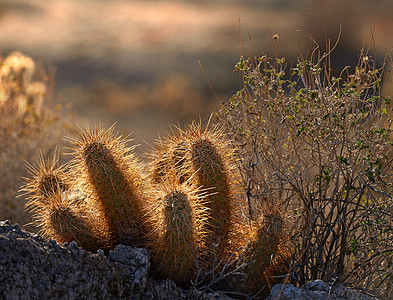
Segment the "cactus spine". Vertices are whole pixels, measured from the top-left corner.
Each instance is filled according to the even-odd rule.
[[[246,284],[242,289],[248,291],[252,290],[257,291],[265,284],[269,281],[268,277],[274,273],[276,273],[278,265],[272,264],[274,254],[280,253],[285,257],[285,251],[280,250],[280,246],[282,246],[284,231],[284,220],[279,212],[276,208],[275,211],[271,211],[271,213],[267,214],[258,221],[253,224],[251,231],[251,240],[245,253],[248,264],[246,270],[247,279]]]
[[[121,243],[134,246],[143,246],[145,242],[145,236],[148,231],[147,227],[146,216],[144,205],[147,200],[146,191],[144,184],[144,177],[140,166],[135,156],[132,152],[133,148],[127,148],[125,139],[119,136],[113,135],[113,126],[107,130],[100,128],[93,130],[87,128],[80,134],[80,138],[73,141],[77,147],[74,153],[75,158],[72,164],[74,168],[76,176],[80,177],[86,188],[92,195],[89,199],[90,205],[97,207],[103,212],[104,218],[108,224],[112,242],[116,244]]]
[[[230,279],[223,283],[240,292],[258,291],[267,281],[267,276],[281,274],[283,265],[271,263],[271,255],[277,252],[285,255],[283,244],[284,218],[279,208],[266,208],[264,218],[250,225],[241,215],[245,204],[235,196],[237,183],[233,157],[234,152],[224,138],[222,131],[216,128],[202,130],[201,125],[194,122],[184,130],[178,129],[175,136],[160,142],[155,152],[151,156],[149,182],[131,148],[127,148],[125,139],[113,133],[113,127],[106,130],[100,127],[93,130],[87,128],[74,141],[74,159],[68,167],[72,172],[65,171],[65,167],[57,167],[57,162],[45,164],[42,159],[38,169],[30,168],[33,176],[22,190],[32,195],[27,206],[33,209],[45,235],[53,237],[60,243],[74,240],[85,249],[92,251],[102,248],[107,250],[118,244],[148,247],[152,257],[153,271],[159,276],[171,279],[181,286],[188,286],[197,270],[204,280],[210,280],[219,272],[224,271],[223,265],[227,263],[230,268],[239,247],[246,247],[245,252],[240,254],[247,262],[245,269],[246,278],[239,283]]]
[[[29,196],[29,200],[26,206],[35,206],[47,201],[48,197],[53,194],[65,192],[70,189],[71,181],[69,174],[65,171],[65,167],[59,167],[58,162],[57,153],[53,157],[52,161],[46,160],[41,156],[37,167],[27,164],[31,178],[25,178],[26,182],[20,191]]]
[[[201,193],[186,184],[180,184],[175,182],[171,183],[166,183],[159,187],[157,191],[160,196],[153,209],[154,212],[156,228],[154,232],[155,237],[151,246],[152,250],[152,259],[154,268],[160,276],[174,280],[178,285],[185,286],[190,283],[191,278],[196,268],[195,261],[197,252],[204,251],[203,245],[201,243],[203,236],[202,226],[205,219],[205,213],[202,205],[203,197]]]
[[[99,249],[107,250],[111,247],[109,237],[107,234],[107,229],[101,225],[97,227],[94,222],[97,218],[98,211],[94,213],[94,209],[87,209],[84,197],[80,195],[71,192],[65,195],[55,194],[51,196],[50,202],[41,213],[41,218],[44,222],[43,227],[47,236],[53,237],[58,243],[62,243],[76,241],[79,246],[89,251],[96,251]]]
[[[209,260],[211,265],[212,260],[216,259],[220,260],[225,258],[229,243],[229,238],[234,227],[235,220],[238,207],[235,202],[234,190],[235,182],[232,172],[234,171],[232,157],[232,153],[225,140],[221,131],[216,128],[208,132],[207,128],[203,131],[201,125],[193,122],[186,130],[184,134],[189,146],[187,161],[189,170],[189,174],[193,174],[193,181],[196,186],[201,187],[208,192],[205,203],[208,213],[207,221],[204,229],[207,233],[205,243],[209,250]]]
[[[225,259],[226,255],[241,243],[230,243],[229,239],[239,222],[237,214],[242,207],[238,202],[234,194],[236,182],[234,175],[233,151],[229,148],[229,142],[224,139],[222,131],[216,128],[202,130],[202,125],[194,122],[184,130],[178,129],[174,136],[159,142],[156,153],[152,155],[151,178],[157,183],[164,181],[170,176],[175,176],[179,182],[190,181],[194,187],[204,189],[206,193],[204,204],[206,212],[206,219],[203,225],[204,241],[208,254],[204,258],[207,263],[206,269],[211,268],[214,260]],[[232,235],[237,240],[243,237]]]
[[[27,180],[26,184],[21,190],[30,195],[26,207],[35,213],[34,219],[41,228],[41,233],[48,237],[53,238],[59,243],[75,241],[82,247],[90,251],[98,250],[99,248],[106,249],[110,246],[108,242],[107,231],[105,224],[97,227],[94,222],[99,212],[95,211],[94,207],[88,208],[84,200],[86,197],[78,192],[72,191],[74,189],[69,174],[61,167],[57,167],[57,160],[54,158],[52,162],[46,162],[41,158],[38,168],[29,165],[32,178]]]
[[[154,151],[150,155],[150,178],[154,184],[161,184],[168,180],[168,176],[176,177],[180,184],[186,181],[190,178],[190,174],[188,173],[186,163],[187,154],[189,146],[188,142],[182,134],[182,132],[179,128],[178,134],[171,138],[168,138],[164,141],[160,140],[157,142]]]

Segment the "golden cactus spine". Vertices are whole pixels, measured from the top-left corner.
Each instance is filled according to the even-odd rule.
[[[189,145],[189,151],[187,159],[189,174],[193,174],[193,181],[195,185],[202,188],[208,192],[205,203],[208,213],[207,221],[204,230],[207,233],[205,241],[206,246],[209,248],[210,256],[209,260],[218,259],[224,259],[230,247],[229,243],[229,239],[236,222],[236,218],[239,207],[236,201],[234,193],[235,180],[233,176],[234,168],[232,157],[233,153],[229,150],[228,143],[223,137],[222,132],[216,128],[209,131],[207,129],[203,131],[200,124],[193,123],[185,130],[185,137]]]
[[[213,271],[213,262],[228,261],[235,248],[247,245],[245,239],[252,236],[244,255],[247,261],[245,283],[230,285],[240,292],[255,291],[265,284],[268,274],[282,274],[282,265],[271,263],[271,256],[275,253],[283,254],[282,242],[284,218],[279,208],[267,210],[261,221],[247,227],[239,217],[243,208],[242,203],[235,196],[236,176],[233,160],[233,152],[219,129],[203,130],[200,124],[193,123],[183,131],[179,129],[176,135],[161,143],[153,157],[151,172],[152,185],[147,186],[140,165],[123,138],[113,134],[113,127],[107,130],[100,128],[93,130],[86,128],[74,142],[74,159],[69,166],[72,170],[71,176],[65,169],[41,163],[38,169],[32,168],[33,178],[26,184],[24,191],[31,194],[28,206],[34,209],[45,235],[53,237],[59,242],[77,241],[79,245],[88,250],[107,249],[119,243],[135,246],[147,246],[151,251],[153,268],[159,275],[172,279],[179,285],[188,286],[196,270],[208,273]],[[152,201],[151,194],[156,196],[157,201]],[[196,267],[196,258],[200,263]]]
[[[73,191],[72,181],[63,167],[58,167],[55,159],[50,163],[41,158],[38,168],[30,166],[30,171],[32,178],[27,180],[26,184],[21,190],[29,195],[29,200],[25,206],[34,213],[33,218],[41,229],[41,233],[48,237],[53,238],[59,243],[76,241],[78,245],[90,251],[94,251],[100,249],[107,249],[109,246],[109,240],[107,236],[105,226],[99,227],[95,226],[95,221],[98,217],[99,213],[92,208],[88,208],[84,200],[85,197],[78,192]]]
[[[47,160],[41,155],[37,168],[27,163],[27,165],[31,178],[25,178],[26,182],[20,191],[22,194],[29,195],[26,207],[38,205],[43,202],[45,203],[50,195],[64,192],[69,190],[72,182],[70,176],[63,165],[60,167],[58,162],[57,153],[52,157],[52,161]]]
[[[281,275],[285,273],[283,269],[284,266],[280,263],[286,258],[286,252],[283,243],[285,234],[284,227],[284,220],[279,210],[277,209],[269,209],[271,212],[262,217],[260,221],[255,222],[251,228],[250,236],[251,236],[245,255],[248,262],[246,270],[246,275],[247,279],[241,288],[243,290],[256,292],[265,285],[274,280],[271,279],[272,275]],[[275,254],[279,254],[279,260],[274,259]]]
[[[88,200],[90,205],[102,211],[105,221],[108,225],[112,241],[115,244],[122,243],[126,245],[139,246],[143,246],[145,242],[145,235],[149,230],[147,225],[145,205],[147,199],[142,170],[135,156],[132,152],[133,148],[127,148],[125,139],[114,134],[113,126],[107,130],[100,128],[95,128],[93,131],[87,128],[80,134],[80,138],[73,141],[76,148],[74,154],[75,157],[72,164],[75,174],[79,177],[85,188],[92,195]]]
[[[178,129],[174,136],[159,142],[156,152],[152,156],[151,178],[158,183],[167,179],[169,175],[177,177],[179,182],[190,181],[195,187],[204,189],[207,194],[204,203],[207,212],[206,221],[203,230],[206,234],[204,241],[209,253],[210,261],[210,266],[213,259],[224,259],[225,254],[233,249],[229,245],[229,238],[237,222],[237,214],[241,208],[234,194],[236,182],[234,175],[233,151],[229,148],[229,142],[224,139],[222,131],[216,128],[202,130],[201,125],[194,122],[184,130]]]
[[[196,256],[198,252],[204,252],[204,246],[202,245],[203,235],[203,224],[206,218],[204,209],[202,205],[203,197],[198,190],[195,190],[186,184],[172,183],[164,183],[157,189],[157,194],[161,195],[158,200],[152,208],[156,226],[151,246],[152,254],[153,267],[156,271],[157,275],[171,279],[176,283],[182,286],[189,285],[196,269]]]
[[[150,155],[149,157],[151,161],[150,166],[150,178],[154,185],[163,183],[169,179],[168,176],[176,177],[180,184],[188,180],[190,176],[187,171],[186,160],[188,149],[188,142],[180,135],[176,135],[165,140],[160,140],[156,143],[154,151]]]
[[[86,250],[94,252],[100,249],[108,250],[111,246],[110,241],[106,228],[101,225],[97,227],[94,221],[99,219],[100,212],[87,208],[84,196],[71,192],[64,194],[54,194],[50,197],[50,201],[41,212],[40,218],[46,235],[53,238],[59,243],[68,243],[75,241],[78,245]]]

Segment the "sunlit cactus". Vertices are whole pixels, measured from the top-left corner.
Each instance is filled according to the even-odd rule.
[[[149,231],[145,205],[147,201],[147,189],[142,169],[135,156],[132,152],[133,148],[127,148],[125,139],[119,136],[115,136],[112,127],[107,130],[101,128],[97,128],[93,130],[87,128],[80,134],[80,138],[72,141],[76,147],[73,154],[75,157],[72,163],[73,172],[83,184],[86,193],[92,193],[88,200],[89,205],[96,207],[103,212],[104,218],[108,224],[113,243],[117,244],[121,243],[134,246],[143,246],[145,242],[145,235]]]
[[[229,239],[237,223],[237,218],[243,206],[236,200],[235,191],[237,183],[233,158],[233,152],[229,146],[228,142],[224,137],[222,132],[217,128],[203,130],[200,124],[192,123],[184,132],[185,137],[189,145],[189,151],[187,155],[189,173],[194,175],[194,184],[203,188],[209,192],[209,194],[206,199],[206,204],[209,214],[208,221],[205,228],[207,235],[205,242],[207,247],[210,249],[211,259],[224,259],[230,247],[230,243]]]
[[[76,241],[79,245],[87,250],[94,251],[100,249],[108,249],[110,245],[107,225],[101,223],[98,227],[96,221],[101,219],[100,212],[96,211],[94,207],[87,207],[86,196],[80,193],[73,184],[74,182],[64,167],[59,167],[54,155],[52,162],[45,161],[42,157],[37,168],[29,166],[32,178],[28,179],[21,191],[30,197],[25,207],[34,213],[34,220],[40,229],[42,234],[50,238],[54,238],[58,243],[62,243]]]
[[[202,242],[204,235],[203,226],[206,219],[206,211],[203,204],[204,198],[202,193],[186,183],[181,184],[175,181],[170,182],[166,182],[156,187],[155,195],[159,196],[157,201],[153,205],[151,209],[154,220],[155,228],[152,234],[151,252],[152,252],[153,269],[157,275],[174,280],[178,284],[184,286],[188,286],[196,270],[196,255],[202,253],[206,250]]]
[[[229,238],[239,220],[238,216],[242,207],[235,195],[237,180],[235,174],[235,168],[233,151],[224,137],[223,132],[216,127],[209,129],[202,129],[201,124],[194,122],[183,130],[179,129],[172,136],[158,143],[157,150],[152,156],[151,176],[155,182],[160,182],[171,176],[176,176],[180,182],[190,180],[195,187],[205,189],[208,194],[204,202],[207,212],[207,218],[203,230],[206,234],[204,242],[207,249],[210,265],[215,260],[224,259],[225,255],[234,248],[230,245]]]
[[[271,263],[271,255],[281,250],[284,221],[278,210],[272,210],[259,221],[251,224],[244,214],[244,204],[236,193],[239,186],[235,169],[234,152],[221,131],[216,126],[209,130],[194,122],[183,130],[177,129],[173,136],[159,142],[145,174],[141,165],[127,144],[127,140],[113,132],[114,126],[105,131],[101,126],[92,130],[87,127],[81,132],[79,138],[72,140],[74,159],[65,167],[57,167],[55,160],[50,165],[41,162],[38,169],[30,167],[33,176],[22,190],[30,194],[28,205],[35,213],[35,217],[45,235],[54,238],[61,243],[75,241],[84,248],[93,252],[100,248],[107,250],[120,243],[128,245],[148,248],[151,254],[153,275],[162,278],[168,278],[183,287],[189,287],[197,276],[201,276],[203,282],[213,280],[215,272],[233,271],[230,261],[237,260],[233,253],[240,253],[247,261],[243,270],[247,277],[239,283],[228,280],[238,292],[256,291],[265,281],[267,274],[280,274],[282,267]],[[245,247],[245,252],[239,251]]]
[[[36,212],[36,219],[40,220],[40,224],[43,234],[54,239],[59,243],[68,243],[75,241],[81,247],[89,251],[95,252],[99,249],[107,250],[112,246],[110,238],[108,234],[108,226],[101,221],[102,215],[93,208],[88,208],[85,196],[73,191],[60,194],[54,194],[49,197],[49,201],[45,205],[40,207]]]
[[[176,177],[179,182],[182,183],[188,180],[190,176],[186,160],[188,150],[189,146],[188,142],[184,137],[181,130],[179,130],[171,136],[163,140],[157,140],[154,151],[150,153],[149,158],[151,162],[150,165],[150,173],[149,171],[150,178],[155,184],[159,184],[168,180],[170,176]]]
[[[43,156],[41,156],[37,167],[27,164],[31,177],[32,178],[26,178],[26,184],[21,188],[21,192],[29,195],[29,201],[26,206],[32,205],[33,206],[37,203],[46,202],[49,196],[55,194],[64,192],[70,189],[72,182],[72,180],[69,175],[64,166],[59,166],[57,155],[56,153],[51,160],[45,160]]]
[[[252,291],[257,292],[262,286],[275,282],[274,275],[282,275],[284,272],[282,263],[286,256],[287,251],[285,249],[284,241],[285,233],[284,220],[282,214],[278,208],[270,209],[270,212],[261,217],[259,220],[254,222],[250,228],[250,239],[245,254],[247,262],[247,266],[245,271],[247,280],[239,286],[242,291]],[[279,255],[278,259],[274,259],[276,255]]]

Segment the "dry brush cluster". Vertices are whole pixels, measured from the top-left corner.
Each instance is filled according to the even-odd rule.
[[[381,93],[381,83],[385,67],[393,59],[388,55],[379,68],[376,59],[368,54],[366,48],[360,52],[358,66],[345,68],[337,78],[331,75],[332,69],[330,40],[325,53],[313,39],[307,54],[299,56],[298,62],[292,65],[283,58],[273,58],[266,55],[240,59],[234,70],[242,76],[243,88],[222,106],[218,116],[236,147],[238,168],[244,185],[251,218],[258,215],[258,210],[270,203],[282,206],[285,211],[292,256],[290,271],[292,282],[299,285],[318,279],[334,283],[347,283],[372,291],[378,295],[389,299],[393,292],[393,231],[392,114],[391,98]]]
[[[194,122],[183,130],[177,129],[168,139],[158,141],[155,148],[149,155],[150,163],[144,167],[127,144],[128,140],[114,133],[113,126],[107,130],[100,127],[94,129],[84,128],[78,138],[71,140],[73,158],[67,165],[59,166],[56,159],[47,162],[43,157],[38,167],[30,167],[32,176],[21,190],[29,195],[28,208],[32,210],[43,234],[61,243],[75,241],[82,247],[91,251],[108,250],[119,244],[148,248],[152,258],[152,276],[170,278],[180,285],[206,290],[224,286],[232,292],[245,295],[255,293],[274,281],[269,275],[283,275],[286,271],[283,260],[271,259],[273,254],[280,252],[281,257],[287,257],[285,242],[285,228],[282,211],[272,208],[255,221],[249,220],[245,211],[246,207],[234,160],[234,152],[219,127],[203,130],[201,125]]]
[[[48,72],[31,58],[19,52],[13,52],[4,58],[0,56],[0,171],[1,180],[0,185],[0,218],[13,220],[22,224],[28,223],[31,217],[24,212],[24,199],[15,199],[18,189],[22,182],[20,178],[26,175],[25,160],[29,161],[36,160],[41,152],[46,155],[53,153],[57,145],[61,142],[62,136],[66,131],[66,125],[64,120],[60,121],[51,107],[51,93],[54,75]]]

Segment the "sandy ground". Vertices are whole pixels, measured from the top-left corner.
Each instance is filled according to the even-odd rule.
[[[334,38],[338,34],[339,24],[343,24],[342,49],[359,49],[364,39],[369,40],[371,26],[375,26],[374,36],[380,52],[393,47],[393,37],[390,33],[393,26],[393,5],[388,1],[347,1],[345,5],[338,1],[330,1],[328,6],[324,1],[247,1],[201,1],[143,1],[55,0],[51,1],[33,0],[3,0],[0,4],[0,49],[3,55],[13,50],[20,50],[47,65],[54,64],[57,69],[55,98],[59,102],[72,108],[78,120],[87,120],[91,123],[102,121],[107,124],[118,122],[120,128],[127,132],[132,132],[137,143],[152,142],[157,135],[169,130],[168,124],[178,123],[182,124],[200,116],[205,120],[213,109],[238,89],[238,77],[231,72],[240,54],[240,35],[246,50],[251,42],[254,53],[275,53],[270,34],[279,34],[279,51],[282,56],[299,52],[297,39],[303,39],[313,31],[322,32],[319,14],[324,15],[326,31]],[[210,90],[203,71],[209,79],[217,95]],[[310,24],[310,16],[313,16],[314,29]],[[303,49],[308,43],[302,43]]]

